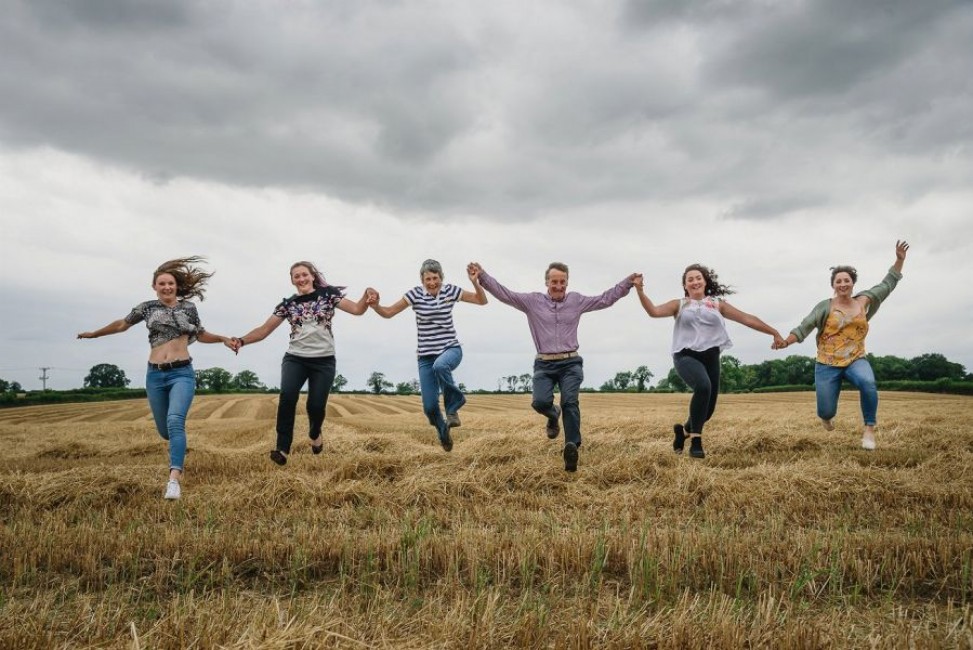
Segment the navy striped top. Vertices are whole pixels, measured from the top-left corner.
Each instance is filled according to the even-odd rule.
[[[437,296],[429,295],[421,285],[409,290],[403,297],[411,305],[415,313],[417,326],[418,344],[417,354],[421,356],[441,353],[448,348],[459,345],[453,322],[452,308],[462,295],[462,288],[448,283],[442,285]]]

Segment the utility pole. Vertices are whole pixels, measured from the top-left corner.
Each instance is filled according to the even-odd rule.
[[[47,372],[53,368],[50,367],[41,367],[42,376],[38,378],[42,381],[43,390],[46,391],[46,382],[49,378]]]

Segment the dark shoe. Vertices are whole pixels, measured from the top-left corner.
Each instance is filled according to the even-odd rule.
[[[700,436],[695,436],[691,438],[690,451],[690,457],[697,458],[701,459],[706,457],[702,446],[702,440]]]
[[[447,423],[440,432],[439,430],[439,439],[442,447],[446,452],[450,452],[453,447],[453,442],[449,432],[449,426]]]
[[[569,442],[565,444],[563,451],[563,455],[565,466],[565,471],[574,472],[577,470],[578,460],[579,455],[577,446],[573,443]]]
[[[281,466],[285,465],[287,461],[287,456],[279,450],[276,449],[270,452],[270,459],[275,463]]]
[[[553,408],[555,412],[555,416],[552,418],[548,418],[546,430],[547,437],[550,439],[556,439],[560,432],[559,416],[561,415],[561,411],[560,407],[555,405]]]
[[[460,427],[461,423],[458,413],[447,413],[446,416],[447,425],[451,428]]]
[[[678,454],[682,453],[684,449],[685,437],[686,437],[684,428],[682,424],[675,424],[673,427],[674,434],[673,445],[673,451]]]
[[[312,453],[316,455],[322,453],[323,449],[323,436],[319,435],[318,438],[311,439],[311,449]],[[313,443],[319,443],[316,445]]]

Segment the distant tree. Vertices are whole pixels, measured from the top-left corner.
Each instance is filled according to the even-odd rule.
[[[198,387],[202,389],[207,389],[216,392],[224,392],[233,387],[233,375],[228,371],[219,367],[212,368],[196,371],[196,382]]]
[[[461,382],[458,384],[458,388],[462,394],[463,392],[464,394],[468,392],[468,390],[465,384]]]
[[[341,374],[337,374],[333,381],[332,387],[332,391],[339,392],[348,384],[348,380]]]
[[[915,378],[920,380],[929,381],[942,378],[953,379],[963,379],[965,375],[965,368],[960,364],[948,361],[944,355],[937,353],[927,353],[914,358],[911,361]]]
[[[236,375],[232,381],[232,387],[241,390],[262,390],[266,388],[264,384],[260,381],[258,376],[253,372],[249,370],[243,370]]]
[[[909,360],[891,355],[879,356],[868,354],[866,357],[873,369],[876,378],[880,380],[904,380],[915,379],[915,375],[912,364]]]
[[[654,375],[645,365],[639,367],[631,373],[633,379],[636,383],[636,388],[637,392],[644,392],[646,388],[646,385]]]
[[[658,385],[659,389],[676,391],[677,392],[688,392],[688,387],[676,371],[675,368],[672,368],[665,379],[661,380]]]
[[[507,384],[507,390],[510,392],[516,392],[519,380],[519,377],[516,375],[509,375],[504,378]]]
[[[633,373],[629,371],[618,372],[613,379],[613,382],[617,390],[622,391],[626,391],[632,383],[633,377]]]
[[[22,388],[18,381],[9,382],[0,378],[0,393],[11,392],[21,392]]]
[[[84,387],[97,388],[125,388],[130,382],[123,370],[113,364],[98,364],[90,369],[89,373],[84,380]]]
[[[407,382],[401,382],[395,385],[395,390],[396,394],[405,395],[418,394],[420,390],[419,382],[416,378]]]
[[[378,372],[376,371],[371,374],[366,383],[373,393],[377,395],[382,393],[389,389],[393,389],[394,385],[386,379],[384,373]]]
[[[533,375],[529,373],[525,373],[519,376],[518,381],[519,387],[521,391],[526,393],[532,391],[532,385]]]

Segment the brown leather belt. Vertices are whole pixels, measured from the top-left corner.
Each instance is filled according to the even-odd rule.
[[[578,357],[579,353],[575,350],[570,352],[552,353],[546,354],[540,353],[536,355],[535,359],[546,361],[552,361],[561,360]]]

